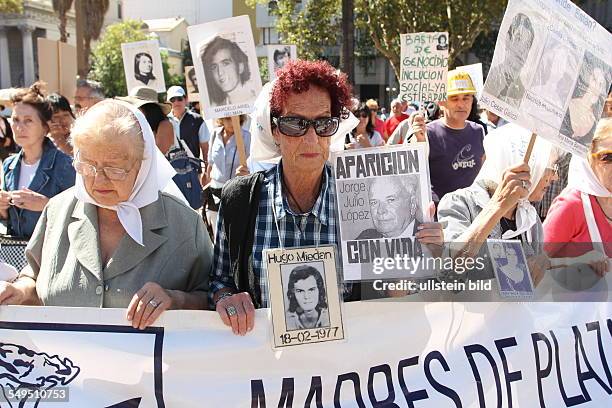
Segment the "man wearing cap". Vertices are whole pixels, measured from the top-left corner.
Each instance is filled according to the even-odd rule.
[[[179,86],[171,86],[167,92],[167,99],[172,105],[172,109],[168,116],[179,124],[179,137],[184,140],[194,157],[201,158],[206,161],[208,153],[208,145],[210,138],[210,132],[202,117],[198,114],[186,109],[188,103],[187,96],[183,88]]]
[[[484,149],[483,145],[484,131],[483,126],[467,120],[472,107],[472,103],[476,90],[468,73],[463,71],[454,70],[448,72],[447,81],[447,98],[444,117],[426,124],[427,137],[429,148],[429,162],[431,182],[433,191],[439,201],[447,193],[471,185],[479,171],[484,159]]]

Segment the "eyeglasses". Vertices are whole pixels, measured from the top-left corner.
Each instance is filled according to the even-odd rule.
[[[305,135],[310,127],[311,125],[313,127],[317,135],[323,137],[329,137],[335,134],[339,127],[340,118],[336,117],[321,118],[310,120],[299,117],[273,117],[272,119],[274,124],[278,127],[279,131],[285,135],[292,137],[300,137]]]
[[[367,118],[370,116],[367,113],[363,112],[356,112],[352,113],[358,118]]]
[[[170,98],[170,102],[181,101],[183,101],[184,98],[181,96],[177,97],[174,97]]]
[[[78,151],[73,162],[73,166],[77,172],[83,176],[88,177],[95,177],[98,172],[102,171],[106,177],[110,180],[115,181],[122,181],[126,179],[127,175],[134,167],[134,166],[128,170],[120,168],[109,167],[105,167],[98,169],[97,167],[87,163],[81,162],[78,157],[79,153]]]
[[[593,157],[600,161],[608,164],[612,163],[612,150],[605,150],[600,152],[594,153],[592,153],[592,157]]]

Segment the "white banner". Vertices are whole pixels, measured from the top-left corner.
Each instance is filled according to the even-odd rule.
[[[499,30],[495,51],[480,102],[489,110],[509,121],[516,123],[551,141],[566,150],[585,157],[593,136],[596,124],[600,117],[612,78],[612,35],[604,28],[569,0],[510,0]]]
[[[611,303],[438,303],[358,302],[344,305],[344,315],[347,341],[301,346],[276,352],[271,349],[266,309],[257,311],[255,330],[244,337],[234,336],[213,312],[166,311],[160,322],[165,326],[141,332],[125,325],[125,310],[72,308],[0,307],[0,387],[5,395],[37,391],[41,397],[39,404],[31,397],[22,405],[4,403],[0,392],[0,407],[199,407],[420,407],[559,407],[563,406],[598,407],[611,406],[612,308]],[[63,393],[67,403],[51,403]]]

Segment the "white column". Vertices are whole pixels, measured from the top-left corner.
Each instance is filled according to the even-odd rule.
[[[9,88],[12,86],[11,81],[10,64],[8,48],[7,33],[8,27],[4,26],[0,28],[0,88]]]
[[[24,86],[29,87],[33,83],[35,79],[34,72],[34,64],[33,45],[32,34],[35,29],[31,26],[27,25],[23,25],[19,27],[22,34],[23,56],[24,80]]]

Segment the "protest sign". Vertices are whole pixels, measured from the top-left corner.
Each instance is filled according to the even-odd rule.
[[[341,314],[338,273],[337,268],[336,249],[334,245],[265,250],[263,255],[266,267],[270,297],[272,320],[272,345],[277,348],[325,342],[344,339],[344,331]]]
[[[334,153],[333,159],[336,183],[338,216],[340,224],[343,273],[345,280],[360,280],[375,277],[379,272],[373,267],[387,258],[407,255],[411,258],[419,258],[422,253],[422,249],[414,237],[418,225],[426,220],[426,210],[431,198],[428,162],[424,142],[415,144],[380,147],[374,150],[370,149],[352,150]],[[407,270],[385,270],[384,275],[377,278],[401,277],[406,276]]]
[[[463,71],[468,73],[477,92],[476,97],[480,99],[484,85],[483,72],[482,67],[482,63],[473,64],[463,66],[459,66],[455,69],[458,71]]]
[[[122,43],[121,45],[126,83],[129,94],[134,87],[141,86],[145,86],[154,89],[159,93],[166,92],[162,63],[158,41],[154,40],[143,41],[127,43]]]
[[[199,101],[199,90],[196,77],[195,70],[194,66],[185,66],[185,75],[186,89],[189,99],[195,101]]]
[[[210,119],[234,116],[250,113],[253,108],[254,102],[261,89],[261,81],[249,16],[239,16],[188,27],[188,33],[198,86],[200,93],[201,110],[206,119]]]
[[[448,32],[436,32],[434,33],[413,33],[400,35],[401,49],[400,89],[399,96],[401,100],[412,102],[441,101],[446,98],[446,92],[448,64]]]
[[[290,60],[295,60],[297,57],[297,47],[294,45],[270,45],[267,47],[268,63],[269,81],[273,81],[276,77],[276,71],[280,69]]]
[[[77,66],[76,47],[59,41],[51,40],[44,38],[37,38],[38,54],[39,79],[46,83],[46,92],[51,93],[56,92],[66,97],[72,103],[74,103],[73,97],[76,89]]]
[[[493,59],[480,102],[488,109],[507,120],[514,122],[549,140],[564,149],[578,155],[585,156],[593,136],[596,123],[600,117],[612,78],[612,35],[569,0],[510,0],[500,28]]]
[[[10,387],[36,377],[29,390],[48,393],[36,406],[31,398],[23,407],[182,407],[335,407],[505,407],[561,406],[606,407],[611,402],[612,314],[610,303],[435,303],[358,302],[345,304],[343,316],[347,334],[347,342],[332,342],[273,351],[269,345],[267,309],[256,311],[254,330],[246,336],[235,336],[214,311],[167,311],[160,317],[159,326],[142,332],[126,326],[125,310],[80,308],[0,306],[0,385],[6,396],[14,391]],[[0,391],[0,406],[7,406]]]
[[[526,257],[520,240],[509,240],[487,239],[487,246],[488,250],[497,281],[500,294],[502,297],[517,298],[531,298],[534,294],[534,287]]]

